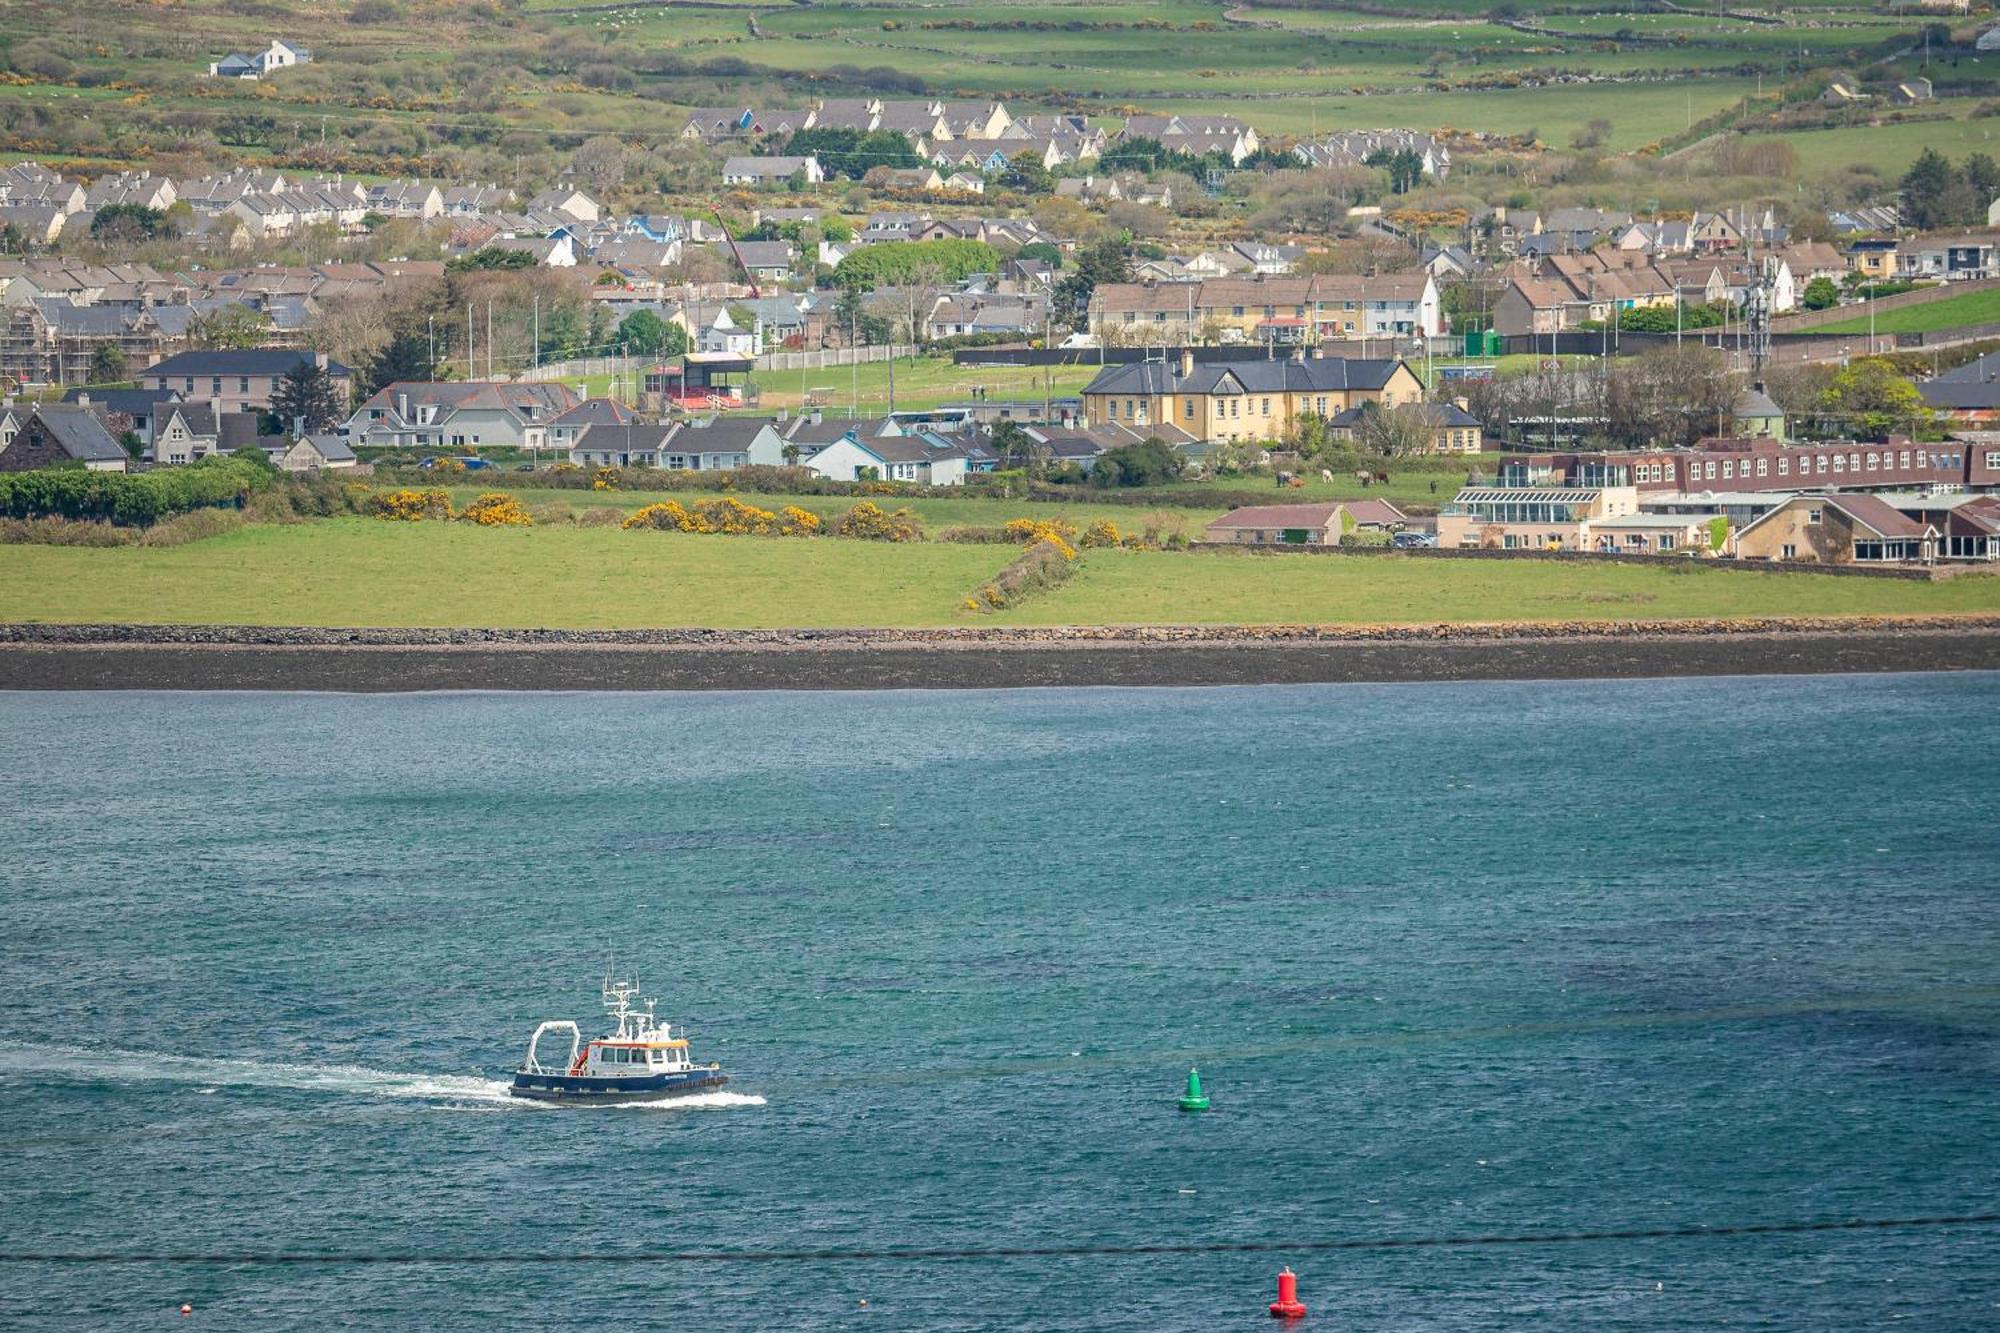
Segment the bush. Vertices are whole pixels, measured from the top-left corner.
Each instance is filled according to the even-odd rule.
[[[626,511],[616,507],[606,506],[593,506],[576,515],[575,522],[582,527],[601,527],[625,525],[628,515]]]
[[[146,526],[178,513],[205,507],[240,507],[250,494],[278,482],[280,475],[267,467],[231,458],[209,458],[185,467],[165,468],[139,474],[89,471],[73,467],[0,474],[0,515],[17,518],[55,517],[82,520],[104,520],[123,526]]]
[[[1031,545],[1048,544],[1060,552],[1065,559],[1074,559],[1076,555],[1077,528],[1072,524],[1059,518],[1021,518],[1008,521],[1004,528],[1015,540]]]
[[[883,510],[873,502],[864,500],[857,503],[837,520],[833,529],[834,535],[842,537],[899,542],[922,540],[923,532],[920,520],[905,507],[892,512]]]
[[[821,522],[817,515],[795,506],[786,506],[781,514],[746,504],[732,497],[700,501],[690,510],[674,500],[648,505],[633,513],[621,523],[624,528],[734,535],[811,536],[819,530]]]
[[[533,518],[514,496],[501,492],[488,492],[480,495],[458,515],[459,519],[483,526],[529,526],[534,522]]]
[[[966,609],[985,611],[999,610],[1018,605],[1029,596],[1059,586],[1072,576],[1074,553],[1054,539],[1036,541],[965,602]]]
[[[382,519],[394,521],[451,520],[454,515],[448,491],[440,489],[419,490],[406,488],[391,492],[372,495],[369,500],[369,512]]]
[[[1083,532],[1080,543],[1081,548],[1088,549],[1099,547],[1115,547],[1121,544],[1121,535],[1115,523],[1108,519],[1100,519],[1093,523]]]

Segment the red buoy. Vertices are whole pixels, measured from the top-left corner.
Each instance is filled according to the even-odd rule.
[[[1277,1299],[1268,1307],[1272,1317],[1287,1318],[1301,1318],[1307,1313],[1306,1306],[1298,1300],[1296,1288],[1297,1280],[1295,1274],[1287,1266],[1277,1277]]]
[[[183,1317],[190,1317],[193,1312],[191,1304],[184,1303],[180,1308],[179,1314]]]

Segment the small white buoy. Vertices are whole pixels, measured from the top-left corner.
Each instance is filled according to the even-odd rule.
[[[179,1312],[182,1317],[189,1317],[193,1312],[192,1304],[184,1303],[180,1308]]]

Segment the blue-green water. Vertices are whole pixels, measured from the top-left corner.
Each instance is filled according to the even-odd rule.
[[[657,696],[0,696],[0,1250],[440,1253],[1129,1244],[1558,1231],[1989,1211],[2000,1179],[2000,834],[1993,819],[2000,675],[1205,690]],[[202,1327],[685,1325],[694,1327],[1191,1328],[1262,1326],[1276,1268],[1291,1261],[1316,1325],[1361,1329],[1994,1327],[2000,1320],[2000,1228],[1654,1240],[1495,1249],[1001,1260],[537,1267],[0,1266],[0,1324],[136,1327],[190,1300]],[[698,1108],[553,1112],[495,1095],[537,1020],[592,1017],[606,960],[636,974],[737,1080]],[[1173,1109],[1190,1060],[1199,1060],[1216,1109],[1198,1118]]]

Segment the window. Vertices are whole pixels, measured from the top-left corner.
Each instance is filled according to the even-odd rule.
[[[1989,469],[2000,469],[2000,451],[1995,451],[1989,450],[1985,455],[1985,462],[1984,466]]]
[[[1195,417],[1195,401],[1192,397],[1184,399],[1183,413],[1184,419],[1192,421]]]
[[[1759,458],[1756,462],[1756,475],[1761,478],[1768,475],[1769,464],[1769,460],[1765,458]]]
[[[1866,469],[1872,472],[1878,470],[1878,454],[1871,452],[1866,455]]]
[[[1817,462],[1816,467],[1818,472],[1822,474],[1826,473],[1828,469],[1828,459],[1826,455],[1816,455]]]
[[[1808,510],[1807,520],[1810,525],[1819,525],[1822,521],[1822,510],[1816,506]]]
[[[1911,466],[1911,455],[1909,450],[1904,450],[1899,452],[1899,467],[1906,469]]]
[[[1789,459],[1781,456],[1777,460],[1777,475],[1781,477],[1789,476]]]
[[[1722,467],[1722,479],[1727,480],[1733,480],[1735,473],[1735,466],[1733,460],[1724,460]]]
[[[1268,416],[1271,414],[1271,399],[1267,397],[1262,399],[1261,408],[1261,414]]]
[[[1717,465],[1715,461],[1711,460],[1706,463],[1706,479],[1715,479],[1717,475]]]
[[[1848,460],[1849,466],[1852,471],[1858,472],[1862,470],[1861,459],[1859,452],[1858,451],[1848,454]]]
[[[211,393],[219,396],[222,391],[222,379],[220,375],[216,375],[211,378]]]
[[[1784,544],[1781,548],[1781,558],[1787,560],[1795,559],[1797,554],[1797,547],[1793,544]]]
[[[249,377],[247,376],[240,376],[238,380],[238,392],[246,394],[249,392]]]
[[[1663,551],[1674,549],[1676,545],[1676,539],[1673,533],[1662,533],[1658,540],[1658,548]]]
[[[1833,457],[1833,469],[1836,473],[1845,471],[1846,460],[1844,455],[1836,454]]]

